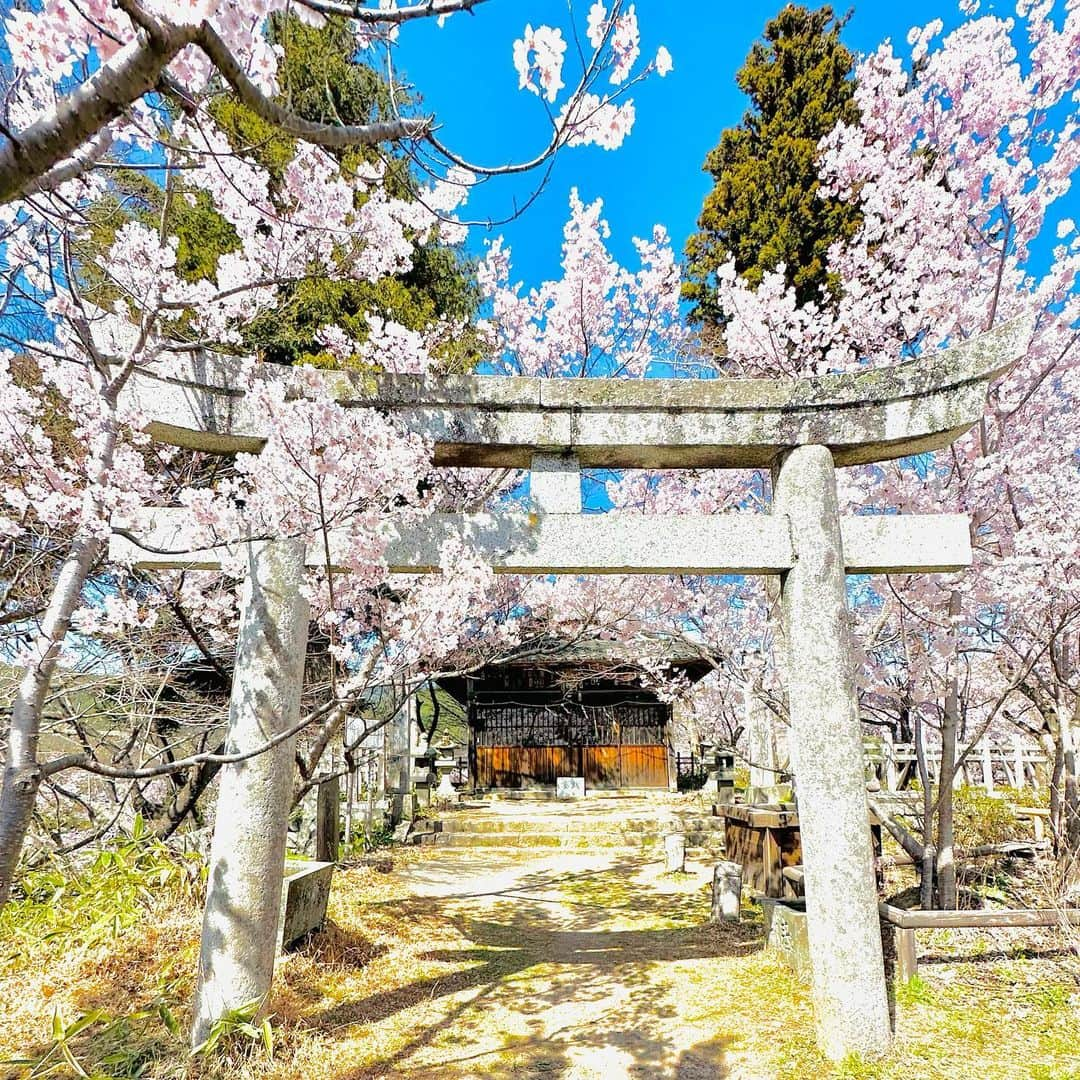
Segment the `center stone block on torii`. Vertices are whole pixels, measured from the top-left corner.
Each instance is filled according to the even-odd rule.
[[[338,403],[378,409],[433,440],[435,465],[531,468],[534,513],[439,514],[388,536],[387,562],[398,573],[437,573],[442,542],[458,535],[501,573],[771,574],[780,576],[794,773],[798,793],[813,990],[820,1044],[830,1057],[881,1052],[891,1039],[866,798],[858,702],[846,604],[845,573],[954,571],[971,564],[969,525],[965,515],[839,515],[834,468],[914,455],[946,447],[980,420],[989,383],[1024,353],[1032,322],[1023,318],[935,355],[883,369],[791,380],[581,380],[470,376],[420,377],[319,372],[324,387]],[[235,547],[249,565],[229,727],[250,728],[254,685],[265,699],[286,703],[267,722],[285,730],[303,666],[273,662],[263,638],[282,639],[278,618],[295,640],[304,614],[293,604],[305,566],[335,564],[335,538],[303,548],[293,537],[269,538],[245,548],[235,536],[196,549],[185,510],[150,508],[114,523],[112,556],[144,568],[214,568]],[[199,1017],[241,1005],[268,983],[273,960],[256,949],[248,915],[228,903],[229,876],[258,867],[249,906],[275,913],[281,875],[261,853],[287,825],[270,814],[265,792],[274,769],[264,768],[261,793],[234,784],[234,802],[249,797],[262,812],[263,835],[236,835],[236,813],[224,823],[233,832],[215,840],[205,931],[247,942],[216,972],[200,972]],[[138,371],[127,395],[148,419],[148,434],[163,442],[213,453],[259,452],[265,439],[264,421],[236,384],[236,360],[199,352],[167,379]],[[774,481],[772,512],[687,516],[581,513],[580,468],[768,468]],[[290,382],[292,371],[260,364],[255,378]],[[282,743],[281,769],[292,759]]]

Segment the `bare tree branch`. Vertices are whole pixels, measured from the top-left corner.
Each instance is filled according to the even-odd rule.
[[[431,118],[406,118],[373,124],[340,126],[310,122],[266,97],[250,79],[210,24],[171,26],[152,20],[133,0],[118,0],[118,5],[140,26],[134,37],[88,79],[59,101],[55,108],[22,131],[7,130],[8,143],[0,150],[0,203],[6,203],[51,184],[74,178],[92,164],[99,139],[104,139],[107,125],[120,118],[133,103],[158,85],[167,65],[188,45],[198,45],[248,108],[289,135],[327,147],[366,145],[421,136],[431,128]],[[89,140],[94,140],[93,150],[78,151]]]
[[[470,12],[485,0],[428,0],[408,6],[395,9],[378,9],[362,7],[359,1],[351,4],[332,0],[296,0],[300,5],[321,14],[345,17],[367,24],[392,24],[397,25],[413,20],[447,15],[457,12]]]

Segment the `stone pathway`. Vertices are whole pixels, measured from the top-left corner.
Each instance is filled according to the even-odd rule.
[[[444,1049],[450,1041],[459,1044],[454,1058],[419,1052],[402,1062],[408,1075],[489,1075],[500,1066],[484,1058],[502,1059],[508,1076],[562,1076],[579,1080],[658,1077],[703,1078],[726,1075],[722,1041],[716,1042],[714,1024],[695,1024],[684,1007],[691,1001],[682,995],[697,968],[724,951],[713,931],[698,928],[710,872],[698,866],[684,879],[664,878],[660,862],[567,854],[503,866],[479,865],[448,857],[404,871],[401,883],[415,896],[440,897],[463,922],[476,946],[493,952],[492,964],[501,973],[498,981],[465,993],[459,1003],[460,1031],[437,1040]]]
[[[367,997],[333,1016],[339,1039],[345,1023],[367,1024],[367,1045],[381,1047],[347,1077],[408,1076],[463,1080],[474,1077],[557,1077],[575,1080],[732,1077],[753,1080],[769,1075],[740,1066],[729,1053],[739,1037],[722,1023],[714,988],[719,977],[734,988],[739,974],[722,969],[761,955],[755,926],[716,929],[707,925],[711,867],[689,863],[687,875],[665,876],[661,859],[615,851],[554,853],[541,848],[534,853],[466,850],[426,850],[384,877],[385,906],[427,928],[409,957],[398,954],[399,969],[420,965],[404,986]],[[371,962],[371,977],[395,960],[387,954]]]

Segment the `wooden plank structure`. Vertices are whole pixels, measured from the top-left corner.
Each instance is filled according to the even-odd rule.
[[[749,806],[717,804],[716,813],[725,819],[725,853],[728,858],[742,865],[745,884],[753,891],[770,898],[795,898],[803,896],[802,847],[799,814],[790,804]],[[875,816],[871,815],[871,834],[875,857],[881,854],[881,826]]]
[[[878,905],[881,920],[893,928],[896,958],[895,977],[899,982],[908,981],[918,973],[917,943],[915,933],[917,929],[978,928],[1018,928],[1080,926],[1080,909],[1013,909],[991,910],[905,910],[883,902]]]
[[[753,891],[772,898],[793,897],[799,895],[783,874],[784,868],[801,865],[802,849],[797,812],[781,808],[730,805],[719,808],[720,814],[725,820],[725,857],[742,865],[744,884]]]

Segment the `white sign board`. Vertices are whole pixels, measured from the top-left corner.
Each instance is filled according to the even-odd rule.
[[[557,777],[557,799],[583,798],[585,795],[585,781],[583,777]]]

